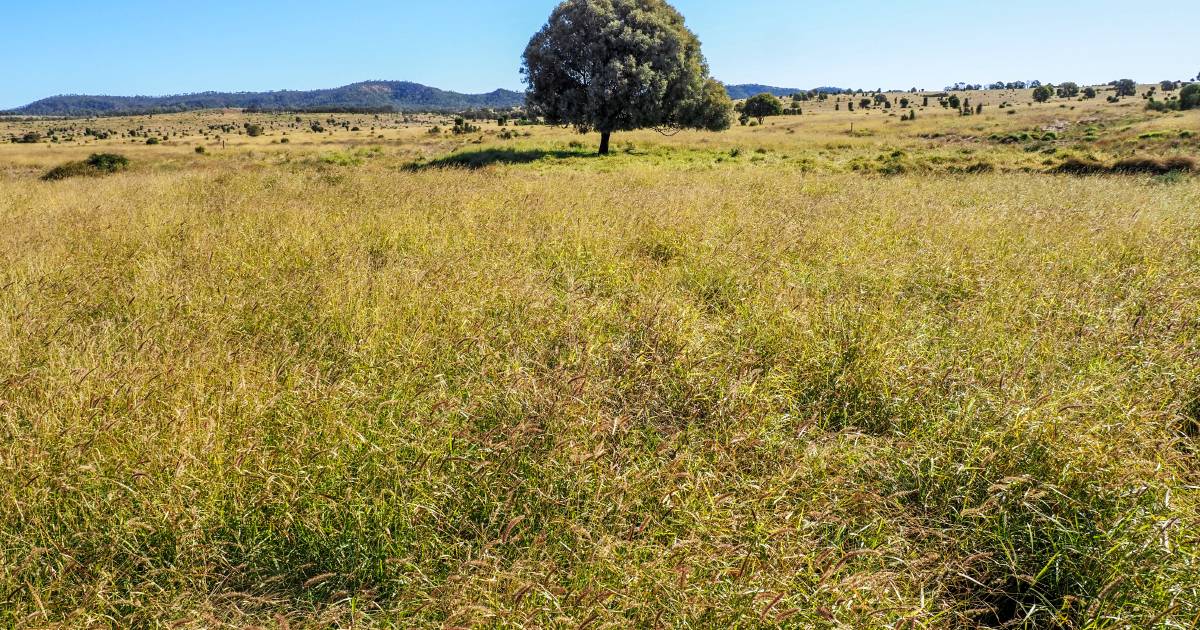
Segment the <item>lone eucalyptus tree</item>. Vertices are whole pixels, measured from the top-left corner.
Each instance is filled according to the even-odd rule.
[[[742,109],[743,113],[750,117],[756,118],[759,124],[763,124],[765,117],[781,115],[784,110],[782,102],[772,94],[768,93],[761,93],[747,99]]]
[[[528,87],[526,97],[528,108],[551,124],[574,125],[580,132],[597,131],[601,132],[600,155],[608,154],[612,132],[649,128],[665,132],[687,128],[720,131],[731,125],[732,104],[723,85],[712,79],[697,36],[686,27],[683,16],[664,0],[565,0],[553,11],[547,24],[532,38],[524,53],[523,73]]]

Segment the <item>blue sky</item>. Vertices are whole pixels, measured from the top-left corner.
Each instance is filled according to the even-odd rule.
[[[47,96],[64,93],[157,95],[210,90],[250,91],[331,87],[368,79],[410,80],[467,93],[520,87],[519,57],[529,37],[542,25],[557,0],[461,0],[454,2],[413,2],[406,0],[214,0],[187,2],[173,0],[39,1],[2,0],[5,27],[0,39],[0,108],[16,106]],[[701,39],[715,76],[728,83],[764,83],[789,87],[936,88],[959,81],[978,83],[1019,80],[1098,82],[1127,77],[1145,81],[1191,78],[1200,72],[1200,50],[1196,46],[1200,1],[1162,0],[1153,3],[1109,0],[934,0],[825,2],[796,0],[675,0]]]

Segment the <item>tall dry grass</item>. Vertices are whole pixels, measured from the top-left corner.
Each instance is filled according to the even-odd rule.
[[[0,180],[0,623],[13,626],[476,626],[1113,627],[1190,627],[1200,616],[1197,449],[1200,438],[1200,182],[1120,176],[1074,177],[1006,172],[970,175],[808,173],[754,153],[718,162],[669,144],[648,153],[460,169],[427,168],[391,153],[356,161],[230,158],[135,165],[127,174],[43,183],[19,168]]]

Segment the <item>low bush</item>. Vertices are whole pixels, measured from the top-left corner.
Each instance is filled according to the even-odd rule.
[[[106,154],[93,154],[83,161],[71,162],[55,167],[42,176],[42,181],[54,181],[81,176],[96,176],[118,172],[127,168],[130,162],[124,155],[104,153]]]

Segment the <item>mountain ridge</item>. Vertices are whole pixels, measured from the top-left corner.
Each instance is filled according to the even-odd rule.
[[[737,100],[745,99],[761,93],[769,93],[779,97],[783,97],[798,93],[811,91],[806,89],[781,87],[759,84],[737,84],[726,86],[727,91],[732,99]],[[846,89],[824,86],[813,89],[818,92],[833,94],[841,94]]]
[[[505,89],[478,94],[459,93],[408,81],[380,81],[360,82],[334,88],[311,90],[287,90],[256,92],[223,92],[215,91],[159,96],[121,96],[68,94],[52,96],[0,113],[21,116],[110,116],[184,112],[206,109],[241,109],[275,111],[366,111],[391,112],[416,111],[458,111],[477,108],[506,109],[524,106],[524,93]],[[725,86],[732,99],[739,100],[764,92],[785,96],[806,90],[755,84],[735,84]],[[841,89],[822,87],[818,91],[837,93]]]
[[[5,112],[14,115],[44,116],[121,115],[152,113],[170,113],[223,108],[293,111],[352,110],[395,111],[449,111],[476,108],[510,108],[524,105],[523,92],[500,89],[480,94],[465,94],[405,81],[365,81],[334,88],[311,90],[287,90],[260,92],[205,92],[160,96],[56,95]]]

